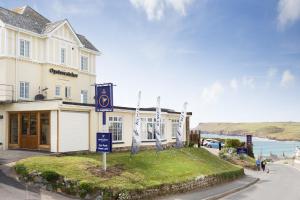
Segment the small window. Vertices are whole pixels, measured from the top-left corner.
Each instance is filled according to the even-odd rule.
[[[30,42],[26,40],[21,39],[20,42],[20,55],[26,57],[30,57],[30,52],[29,54],[30,50]]]
[[[71,87],[66,86],[65,89],[65,98],[71,98]]]
[[[179,120],[175,119],[172,119],[172,137],[176,137],[178,128],[179,126]]]
[[[88,91],[86,90],[81,90],[81,103],[86,103],[84,104],[88,103]]]
[[[65,64],[66,50],[65,48],[61,48],[61,64]]]
[[[61,87],[59,86],[55,86],[55,96],[59,97],[60,95],[61,97]]]
[[[88,57],[84,56],[81,56],[81,70],[84,71],[88,71]]]
[[[29,82],[20,82],[20,98],[28,99],[29,97]]]
[[[123,128],[122,117],[109,117],[108,126],[109,124],[109,132],[113,133],[112,134],[112,137],[113,141],[122,141],[122,132]]]

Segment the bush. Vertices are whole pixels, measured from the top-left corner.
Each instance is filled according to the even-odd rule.
[[[81,183],[80,181],[79,188],[79,194],[81,198],[84,198],[87,194],[92,193],[94,188],[92,184],[88,182],[82,181]]]
[[[49,182],[54,182],[58,180],[60,176],[59,174],[53,171],[45,171],[41,173],[41,176],[46,180]]]
[[[27,176],[28,174],[27,168],[22,164],[17,164],[15,167],[16,173],[21,175],[22,176]]]
[[[236,148],[241,147],[243,143],[238,139],[226,139],[225,142],[225,147],[230,148]]]

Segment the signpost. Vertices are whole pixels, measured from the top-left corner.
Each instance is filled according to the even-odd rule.
[[[237,154],[240,154],[238,155],[243,154],[247,154],[248,151],[247,148],[243,147],[238,147],[237,150]]]
[[[112,150],[112,138],[111,133],[108,133],[106,126],[106,112],[113,112],[113,84],[111,83],[107,83],[103,84],[96,84],[95,87],[95,111],[98,112],[102,112],[102,123],[103,129],[102,127],[102,132],[98,133],[97,134],[97,152],[102,152],[103,156],[103,170],[106,171],[106,153],[111,152]]]

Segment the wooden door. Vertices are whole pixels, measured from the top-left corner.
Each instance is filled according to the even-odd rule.
[[[38,116],[36,112],[31,112],[27,113],[21,113],[21,148],[28,149],[37,149],[38,147]]]

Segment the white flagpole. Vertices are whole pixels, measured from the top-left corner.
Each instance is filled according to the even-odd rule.
[[[138,100],[136,109],[135,118],[135,125],[132,137],[132,143],[131,152],[132,154],[136,154],[139,150],[139,147],[141,142],[140,129],[141,125],[140,112],[140,107],[141,95],[141,91],[139,91],[138,96]]]
[[[186,118],[187,102],[185,102],[183,106],[183,108],[179,118],[179,122],[176,136],[176,146],[177,148],[181,148],[183,145],[183,137],[184,123]]]
[[[156,119],[155,123],[154,132],[155,130],[156,144],[157,151],[159,151],[163,150],[162,144],[161,141],[161,129],[160,131],[161,123],[161,114],[160,101],[160,97],[157,97],[157,104],[155,118]]]

